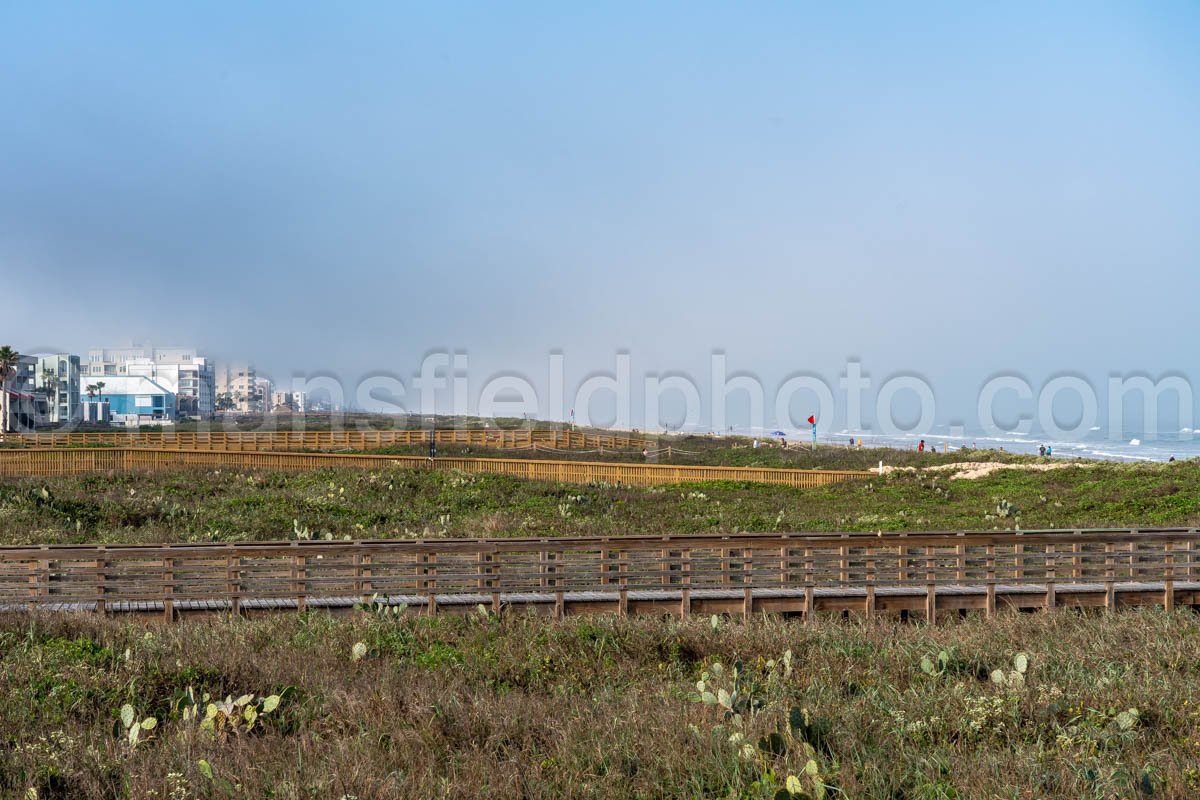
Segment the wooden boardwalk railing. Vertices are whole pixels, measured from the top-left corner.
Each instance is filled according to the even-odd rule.
[[[106,546],[12,546],[0,548],[0,611],[57,610],[159,614],[171,619],[186,612],[351,609],[358,603],[404,604],[413,612],[470,611],[480,604],[493,609],[523,607],[558,616],[585,612],[726,613],[844,611],[916,611],[933,620],[946,610],[977,609],[989,615],[1004,607],[1052,609],[1058,606],[1094,606],[1110,609],[1126,604],[1200,605],[1200,536],[1196,529],[1170,529],[890,535],[782,534],[490,540],[346,541]]]
[[[102,446],[247,452],[301,450],[364,449],[392,446],[428,444],[431,431],[418,429],[368,430],[240,432],[230,431],[167,431],[48,432],[29,434],[0,434],[0,442],[38,448]],[[657,447],[656,443],[642,436],[618,433],[594,433],[560,430],[444,429],[437,429],[431,433],[438,444],[501,449],[528,449],[532,448],[638,450]]]
[[[155,450],[142,448],[50,449],[0,449],[0,476],[55,476],[114,471],[158,471],[194,467],[296,471],[335,468],[380,469],[392,468],[456,470],[510,475],[521,478],[573,483],[603,482],[631,486],[644,486],[718,480],[758,482],[803,487],[812,487],[873,476],[871,472],[711,466],[694,466],[548,460],[402,456],[354,454],[272,452],[234,452],[191,450]]]

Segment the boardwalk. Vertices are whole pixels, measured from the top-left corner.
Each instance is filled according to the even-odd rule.
[[[106,447],[201,450],[245,452],[353,449],[426,445],[432,437],[437,444],[520,450],[540,449],[559,450],[639,450],[659,447],[656,441],[636,434],[602,433],[548,429],[443,429],[427,430],[415,429],[304,431],[176,431],[168,429],[159,431],[70,431],[15,434],[0,434],[0,443],[36,448],[85,447]]]
[[[160,471],[194,467],[294,471],[338,468],[365,469],[433,469],[509,475],[520,478],[582,484],[598,482],[628,486],[647,486],[708,481],[748,481],[802,487],[812,487],[871,477],[874,473],[863,471],[820,470],[713,466],[693,466],[554,460],[403,456],[327,453],[249,452],[132,448],[20,449],[0,450],[0,476],[25,477],[45,477],[115,471]]]
[[[1112,610],[1124,605],[1200,606],[1200,536],[1196,529],[1038,531],[1021,534],[933,533],[882,536],[855,534],[745,534],[722,536],[640,536],[601,538],[393,541],[343,541],[165,545],[0,547],[0,611],[44,610],[150,614],[172,619],[193,613],[340,610],[376,602],[426,614],[517,608],[555,616],[589,613],[726,614],[841,612],[922,614],[932,620],[946,611],[975,610],[991,615],[1007,608],[1097,607]]]

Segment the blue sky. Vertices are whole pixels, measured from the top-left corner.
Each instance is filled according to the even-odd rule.
[[[843,8],[798,4],[402,4],[9,4],[0,9],[0,272],[8,290],[0,331],[20,349],[144,341],[198,344],[222,356],[244,356],[277,376],[322,369],[350,379],[371,371],[392,371],[408,379],[429,349],[465,349],[480,379],[501,370],[543,375],[548,350],[565,352],[569,379],[611,368],[616,350],[631,352],[635,370],[692,372],[703,386],[712,350],[770,383],[802,370],[835,379],[848,358],[876,377],[912,371],[932,381],[945,417],[967,417],[980,383],[995,372],[1020,371],[1036,384],[1057,373],[1180,372],[1196,379],[1192,309],[1200,292],[1200,148],[1200,7],[1195,4],[864,4]]]

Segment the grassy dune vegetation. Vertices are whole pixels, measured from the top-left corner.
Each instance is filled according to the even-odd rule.
[[[1009,468],[975,480],[954,480],[933,471],[897,472],[885,476],[812,489],[723,482],[651,488],[565,485],[524,481],[510,477],[406,470],[330,470],[299,474],[202,470],[149,474],[117,474],[48,479],[7,479],[0,482],[0,543],[226,541],[287,539],[306,527],[317,537],[435,537],[601,535],[746,531],[877,531],[1065,527],[1108,527],[1200,524],[1200,463],[1151,465],[1093,464],[1041,473]],[[1007,500],[1018,512],[998,516],[997,505]]]
[[[973,618],[931,628],[885,621],[803,623],[768,618],[748,623],[598,618],[549,622],[517,615],[423,618],[292,616],[148,626],[82,617],[0,617],[0,793],[8,797],[69,798],[657,798],[1195,798],[1200,790],[1200,619],[1190,613],[1130,612],[1107,616],[1007,615],[991,622]],[[230,705],[206,722],[204,694]]]

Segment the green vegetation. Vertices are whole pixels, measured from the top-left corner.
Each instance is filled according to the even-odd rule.
[[[1131,611],[1107,616],[1068,613],[972,618],[931,628],[881,620],[806,624],[772,617],[753,621],[574,618],[556,622],[521,615],[446,617],[280,615],[242,621],[215,618],[168,627],[81,617],[0,617],[0,794],[12,798],[404,798],[408,797],[569,798],[1185,798],[1200,795],[1200,620],[1193,614]]]
[[[648,488],[561,485],[499,476],[393,468],[374,470],[326,470],[300,474],[219,470],[195,470],[150,474],[116,474],[47,479],[6,479],[0,482],[0,543],[229,541],[287,539],[306,529],[311,537],[364,538],[598,535],[766,531],[883,531],[1028,529],[1054,527],[1116,527],[1200,524],[1200,463],[1151,465],[1096,464],[1039,472],[1008,468],[974,480],[953,480],[939,472],[909,471],[812,489],[727,482]]]
[[[363,603],[348,617],[280,614],[244,620],[213,617],[171,625],[78,616],[0,615],[0,796],[25,798],[535,798],[940,799],[961,798],[1187,798],[1200,796],[1200,618],[1190,612],[1128,611],[1110,615],[1079,612],[955,619],[934,628],[885,619],[753,620],[570,618],[557,622],[513,612],[430,617],[403,616],[377,603]],[[213,470],[0,480],[0,535],[3,543],[269,540],[279,538],[564,535],[749,531],[991,529],[1199,524],[1200,464],[1090,464],[1034,473],[1031,459],[1010,456],[1013,466],[969,481],[931,470],[911,470],[815,489],[723,482],[648,488],[561,485],[494,476],[393,468],[289,473]],[[724,448],[722,458],[803,458],[802,453]],[[827,459],[859,459],[870,452],[846,450]],[[922,467],[955,458],[913,456]]]
[[[816,449],[794,446],[784,449],[776,446],[753,448],[751,440],[734,437],[673,437],[660,439],[645,456],[640,450],[521,450],[445,445],[438,445],[438,456],[567,460],[751,467],[773,467],[794,469],[867,470],[876,468],[881,460],[891,467],[926,467],[938,465],[980,461],[1011,463],[1056,463],[1051,459],[1027,456],[1001,451],[959,450],[948,453],[919,453],[914,450],[900,450],[888,448],[857,448],[823,445]],[[415,445],[368,449],[365,453],[404,455],[427,455],[426,447]]]

